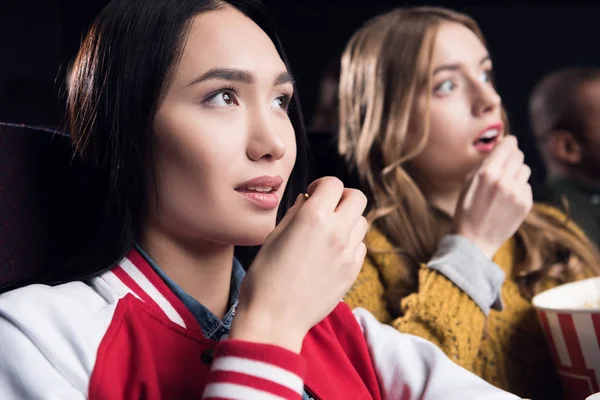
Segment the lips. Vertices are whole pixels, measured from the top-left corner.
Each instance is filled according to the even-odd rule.
[[[255,205],[262,209],[269,210],[277,208],[279,204],[279,199],[277,192],[283,183],[283,179],[279,176],[262,176],[250,180],[238,185],[235,189],[238,193]]]
[[[271,193],[275,192],[279,189],[283,182],[283,179],[279,176],[262,176],[250,180],[243,183],[237,186],[234,190],[241,192]]]
[[[503,131],[503,123],[497,123],[489,126],[480,133],[473,143],[474,147],[481,152],[488,152],[494,149],[499,142],[502,137]]]

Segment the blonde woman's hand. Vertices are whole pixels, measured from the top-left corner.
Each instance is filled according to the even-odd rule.
[[[364,193],[354,189],[345,189],[338,178],[326,177],[313,182],[309,187],[310,199],[300,196],[281,222],[268,237],[251,266],[242,285],[238,308],[229,338],[275,344],[299,353],[304,336],[312,327],[323,319],[333,310],[356,279],[362,265],[366,251],[363,241],[367,228],[367,222],[362,215],[367,203]]]
[[[457,205],[454,221],[455,232],[465,237],[478,246],[483,253],[492,258],[502,244],[514,234],[520,226],[531,209],[533,204],[531,186],[527,183],[531,173],[530,169],[524,162],[524,154],[518,149],[516,137],[508,136],[502,140],[494,150],[484,161],[478,170],[466,182]]]

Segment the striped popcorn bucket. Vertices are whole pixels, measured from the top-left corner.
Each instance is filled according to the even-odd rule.
[[[563,285],[559,287],[542,292],[533,298],[533,304],[536,310],[564,389],[565,400],[584,400],[595,393],[600,392],[600,278],[594,278]]]

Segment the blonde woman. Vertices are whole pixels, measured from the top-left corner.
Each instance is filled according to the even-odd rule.
[[[495,385],[527,398],[560,398],[560,386],[540,326],[530,302],[533,295],[546,288],[595,275],[600,264],[598,253],[567,217],[555,209],[533,204],[528,180],[530,173],[515,138],[509,135],[505,113],[491,79],[493,64],[476,21],[462,14],[441,8],[397,9],[369,21],[353,35],[343,54],[340,84],[340,151],[360,175],[371,204],[368,219],[372,226],[366,238],[368,254],[358,279],[344,300],[352,307],[363,307],[398,330],[424,337],[440,346],[453,360]]]

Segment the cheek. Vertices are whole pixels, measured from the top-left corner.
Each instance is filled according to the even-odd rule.
[[[439,104],[432,106],[429,120],[430,122],[430,142],[434,144],[439,144],[443,146],[451,145],[468,135],[467,128],[467,116],[462,108],[457,106],[454,102],[449,101],[444,104]]]
[[[172,221],[178,221],[181,217],[180,213],[189,214],[194,210],[194,204],[205,208],[209,199],[204,194],[209,193],[211,176],[208,172],[212,170],[211,153],[204,151],[204,146],[192,137],[187,135],[177,135],[170,131],[171,137],[163,137],[157,140],[157,147],[155,153],[155,164],[157,176],[157,184],[159,203],[159,213],[163,222]]]
[[[470,167],[469,142],[473,127],[469,125],[469,114],[465,112],[464,106],[448,99],[443,99],[444,103],[432,101],[429,116],[429,133],[427,143],[422,151],[411,163],[416,172],[433,181],[444,179],[459,179]]]
[[[223,115],[215,113],[203,112],[194,105],[183,104],[173,108],[162,118],[155,122],[157,141],[157,152],[162,153],[163,157],[180,168],[191,171],[210,170],[214,173],[222,170],[223,166],[231,165],[245,150],[245,139],[241,134],[240,119],[233,115]]]
[[[168,175],[194,176],[203,175],[203,171],[221,171],[223,166],[228,164],[224,160],[231,159],[230,154],[233,150],[232,141],[221,128],[220,124],[211,123],[207,121],[201,125],[188,120],[185,122],[173,122],[157,135],[155,155],[158,166]],[[182,117],[181,121],[185,121]]]
[[[228,238],[219,238],[227,229],[227,222],[236,199],[233,189],[239,176],[234,173],[241,167],[236,160],[240,159],[239,154],[233,154],[226,145],[226,138],[215,135],[209,138],[205,137],[201,138],[192,136],[181,137],[161,149],[157,155],[158,223],[169,231],[179,235],[200,238],[209,238],[227,242]]]
[[[181,210],[191,217],[196,217],[197,210],[212,209],[220,202],[221,188],[232,186],[234,177],[233,171],[244,154],[244,144],[242,138],[235,136],[237,122],[233,119],[225,123],[223,118],[217,119],[200,116],[185,107],[163,118],[155,124],[156,134],[155,163],[161,211],[168,215],[176,214]]]

